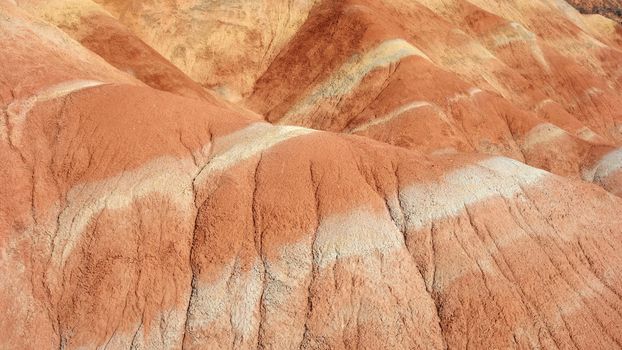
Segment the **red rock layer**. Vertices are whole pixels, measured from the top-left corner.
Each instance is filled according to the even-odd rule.
[[[117,0],[96,0],[142,39],[196,81],[213,90],[228,100],[237,102],[250,91],[255,80],[270,64],[274,57],[306,19],[307,13],[317,0],[292,1],[288,0],[270,0],[264,1],[244,0],[237,3],[187,0],[172,2],[167,1]]]
[[[184,96],[207,99],[214,103],[219,103],[217,99],[173,65],[153,49],[138,38],[103,9],[88,0],[60,1],[51,1],[29,0],[20,2],[20,7],[57,26],[66,32],[85,47],[100,56],[113,66],[135,77],[150,86],[160,90],[171,92]]]
[[[326,45],[328,68],[309,73],[293,60],[289,80],[317,75],[316,83],[295,87],[286,99],[267,77],[249,100],[257,106],[295,106],[291,121],[343,132],[335,133],[258,121],[256,114],[203,99],[189,98],[154,89],[115,68],[59,31],[32,19],[7,2],[1,2],[0,37],[6,48],[0,54],[12,69],[0,69],[2,114],[0,123],[0,219],[0,310],[0,348],[143,348],[147,349],[206,348],[438,349],[451,348],[567,348],[606,349],[622,347],[622,199],[614,195],[620,184],[620,155],[609,133],[592,140],[579,130],[593,116],[579,118],[554,102],[543,115],[517,106],[519,98],[530,101],[530,94],[513,99],[475,87],[469,79],[432,63],[434,57],[404,40],[384,37],[371,56],[351,57],[352,50],[367,46],[366,35],[352,41],[306,40],[307,45]],[[337,39],[342,25],[356,35],[374,31],[375,24],[358,22],[366,18],[330,15],[362,10],[323,4],[313,11],[327,11],[326,16],[311,16],[299,35],[326,35],[305,30],[324,17]],[[386,90],[402,96],[383,95],[374,82],[384,73],[370,70],[366,63],[397,59],[401,61],[389,64]],[[368,108],[335,96],[351,85]],[[536,150],[544,144],[557,144],[567,157],[549,156]],[[402,112],[425,120],[420,123],[390,125]],[[548,165],[565,177],[523,164],[521,160]],[[348,103],[362,112],[354,115],[340,104]],[[608,114],[600,125],[606,130],[613,117]],[[432,76],[445,82],[433,91]],[[366,73],[360,81],[349,73]],[[339,85],[321,85],[328,78]],[[285,119],[275,112],[269,120]],[[372,28],[357,33],[358,25]]]
[[[589,25],[574,22],[574,17],[556,14],[550,17],[529,16],[532,11],[554,11],[551,7],[536,8],[522,4],[503,4],[507,9],[521,10],[520,15],[508,14],[462,1],[445,2],[444,8],[435,2],[407,3],[365,1],[327,2],[316,7],[300,30],[257,83],[247,103],[251,108],[265,114],[268,120],[282,124],[296,124],[318,129],[359,134],[392,144],[426,152],[477,152],[509,156],[558,174],[578,177],[596,148],[606,145],[613,151],[621,141],[620,126],[622,115],[619,104],[619,82],[615,80],[622,52],[613,44],[594,47]],[[589,57],[579,58],[563,44],[570,41]],[[585,68],[586,62],[599,68],[592,71]]]

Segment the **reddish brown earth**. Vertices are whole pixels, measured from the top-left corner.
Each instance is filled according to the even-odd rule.
[[[97,348],[120,349],[293,349],[622,349],[622,33],[618,24],[601,16],[583,16],[564,1],[454,0],[182,1],[0,0],[0,223],[0,349]]]

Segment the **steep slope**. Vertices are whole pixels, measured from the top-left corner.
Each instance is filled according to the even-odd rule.
[[[2,57],[14,69],[1,69],[3,116],[0,120],[0,182],[0,270],[5,278],[0,287],[0,348],[136,348],[140,349],[213,348],[393,349],[494,348],[566,348],[612,349],[622,345],[622,199],[594,185],[552,174],[505,157],[461,153],[426,155],[424,149],[400,147],[362,137],[257,121],[255,114],[237,111],[201,99],[187,98],[151,88],[117,70],[61,33],[33,20],[8,3],[2,3]],[[604,180],[619,163],[619,153],[594,153],[588,176]],[[521,111],[507,121],[499,111],[499,130],[517,123],[517,131],[535,115]],[[481,95],[497,109],[509,103],[495,94],[467,90],[463,100]],[[16,125],[9,105],[24,99],[32,102]],[[414,55],[414,67],[441,74],[425,57]],[[58,81],[101,80],[110,84],[80,84],[58,89]],[[510,130],[508,154],[523,157]],[[455,89],[467,87],[451,73],[447,81]],[[46,74],[32,74],[31,67],[44,66]],[[398,54],[405,44],[398,42]]]
[[[134,76],[148,85],[154,88],[175,93],[184,96],[206,99],[218,104],[218,100],[153,49],[138,38],[102,8],[89,0],[56,1],[26,0],[19,3],[20,7],[32,14],[57,26],[88,49],[99,55],[116,68]]]
[[[231,2],[196,0],[169,1],[117,0],[94,0],[101,4],[142,39],[196,81],[212,89],[230,101],[239,101],[243,95],[247,95],[257,77],[267,68],[274,57],[304,21],[315,0],[272,0],[264,1],[246,0]]]
[[[11,169],[32,169],[19,178],[2,178],[12,188],[23,188],[22,197],[3,201],[8,220],[2,245],[10,247],[1,264],[11,280],[1,294],[11,317],[3,322],[3,344],[28,347],[34,344],[20,332],[36,330],[41,347],[60,343],[65,348],[100,345],[155,348],[196,347],[243,348],[260,346],[337,348],[350,346],[439,348],[449,347],[564,346],[610,348],[619,344],[622,305],[619,269],[622,201],[601,191],[501,158],[457,157],[427,159],[409,152],[360,139],[320,133],[305,129],[249,123],[239,116],[216,119],[226,111],[143,88],[108,86],[77,92],[62,100],[46,102],[31,112],[24,141],[16,147],[23,156],[8,159]],[[79,147],[71,141],[91,134]],[[4,147],[5,158],[16,154]],[[49,127],[61,122],[63,129]]]
[[[3,77],[1,81],[0,101],[4,105],[17,100],[34,95],[36,91],[41,90],[54,84],[64,84],[72,81],[79,85],[83,84],[90,85],[98,83],[120,83],[143,84],[125,73],[119,71],[72,39],[57,28],[36,20],[9,3],[0,2],[0,39],[3,44],[3,48],[0,52],[0,59],[3,63]],[[68,89],[58,86],[58,93]],[[53,90],[47,94],[56,94]]]
[[[550,98],[604,137],[620,141],[616,121],[620,113],[615,102],[622,73],[619,68],[620,52],[620,34],[615,24],[585,18],[563,1],[467,1],[463,0],[375,1],[296,1],[286,8],[278,2],[238,2],[235,6],[202,1],[182,1],[172,5],[162,1],[142,1],[118,2],[101,0],[102,4],[140,36],[196,80],[205,81],[204,77],[195,72],[212,72],[209,79],[218,80],[207,85],[216,86],[224,81],[230,82],[223,90],[244,99],[252,92],[249,88],[266,69],[287,74],[283,67],[275,67],[274,62],[287,62],[286,53],[293,55],[289,60],[300,60],[300,70],[307,76],[319,71],[318,66],[330,69],[352,57],[373,51],[381,39],[400,39],[422,51],[436,68],[454,73],[476,87],[498,93],[520,108],[532,111],[544,101]],[[299,91],[320,81],[304,81],[295,76],[288,76],[286,83]],[[286,16],[288,24],[283,27],[278,19],[272,28],[262,21],[273,16]],[[339,40],[350,46],[348,52],[322,52],[320,48],[340,47]],[[277,36],[276,44],[267,45],[264,40],[252,40],[248,37]],[[248,13],[264,13],[266,7],[271,14],[253,16],[253,20],[246,20]],[[172,52],[174,47],[184,51],[182,61]],[[317,27],[320,22],[337,31],[333,32]],[[310,49],[309,53],[292,51],[294,47]],[[205,31],[212,31],[214,39],[205,40]],[[247,62],[261,57],[261,64]],[[137,15],[146,12],[148,16]]]
[[[594,39],[567,18],[558,14],[553,19],[564,25],[563,29],[578,31],[581,35],[573,44],[576,50],[598,58],[593,60],[603,75],[588,71],[567,52],[557,51],[560,39],[547,46],[546,41],[513,20],[522,20],[537,28],[546,27],[541,23],[530,24],[536,19],[524,15],[536,10],[518,9],[516,3],[492,10],[511,15],[504,18],[467,2],[453,1],[422,3],[361,1],[327,2],[314,9],[309,19],[256,84],[247,104],[266,116],[269,121],[285,124],[295,124],[319,129],[360,134],[399,146],[430,152],[478,152],[509,156],[562,175],[579,177],[589,161],[605,146],[611,153],[620,142],[620,109],[617,83],[610,77],[620,73],[619,66],[610,63],[620,61],[620,51],[613,46],[591,47]],[[403,21],[394,21],[398,13]]]
[[[622,33],[619,25],[600,17],[584,17],[564,1],[471,1],[461,0],[369,1],[365,0],[294,2],[286,9],[273,2],[239,2],[235,6],[198,1],[182,1],[173,6],[164,2],[135,0],[131,2],[99,1],[106,8],[195,79],[205,82],[204,72],[217,82],[210,82],[222,95],[266,116],[273,123],[299,125],[316,129],[358,134],[388,143],[429,153],[472,152],[508,156],[557,174],[603,183],[591,177],[589,167],[604,154],[615,153],[622,140],[622,110],[619,91],[622,81]],[[284,28],[279,19],[269,28],[260,15],[248,21],[246,13],[257,12],[259,8],[287,16]],[[264,40],[239,40],[240,36],[277,38],[275,44],[266,45]],[[217,33],[218,43],[202,40],[207,29]],[[183,48],[183,61],[171,51],[172,47]],[[616,185],[606,185],[615,193],[620,193]],[[619,165],[611,176],[618,178]],[[150,16],[137,16],[142,11]]]

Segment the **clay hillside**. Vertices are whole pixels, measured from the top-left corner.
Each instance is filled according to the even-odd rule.
[[[148,0],[0,0],[0,349],[621,349],[622,341],[622,26],[601,15],[584,15],[562,0]],[[591,2],[597,14],[608,2]]]

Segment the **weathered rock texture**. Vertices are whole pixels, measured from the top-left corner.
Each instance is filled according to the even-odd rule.
[[[569,3],[576,7],[580,12],[588,14],[599,14],[610,18],[622,23],[622,1],[618,0],[569,0]]]
[[[228,2],[198,1],[18,1],[0,0],[0,223],[0,349],[87,348],[130,349],[354,349],[620,349],[622,345],[622,51],[620,26],[602,17],[584,17],[563,1],[450,0],[244,1]]]

